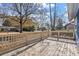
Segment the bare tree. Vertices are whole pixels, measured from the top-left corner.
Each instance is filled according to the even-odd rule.
[[[10,5],[12,5],[10,8],[13,13],[14,13],[14,17],[15,16],[19,19],[20,27],[20,33],[22,33],[22,26],[26,21],[29,15],[34,14],[37,9],[39,8],[40,4],[35,4],[37,3],[33,4],[35,3],[15,3]],[[17,21],[17,20],[16,19],[16,21]]]
[[[45,29],[45,23],[48,16],[46,12],[46,9],[42,7],[38,10],[38,13],[40,21],[41,29],[43,30],[44,27]]]
[[[4,10],[9,13],[6,14],[8,15],[2,18],[9,18],[18,22],[19,22],[20,26],[19,25],[20,29],[20,33],[22,33],[22,27],[24,23],[25,23],[27,19],[30,15],[35,13],[41,5],[42,4],[34,3],[9,3],[9,5],[7,5],[7,7],[8,11],[5,10],[4,8]],[[5,14],[4,12],[3,14]],[[3,5],[3,7],[4,7],[4,6]],[[9,14],[10,14],[10,15],[9,16]]]
[[[0,18],[3,20],[1,22],[3,23],[5,21],[7,13],[6,10],[6,8],[2,7],[0,7]]]

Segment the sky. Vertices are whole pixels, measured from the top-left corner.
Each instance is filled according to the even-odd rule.
[[[62,18],[65,23],[64,24],[64,25],[68,23],[68,18],[67,7],[66,3],[56,3],[56,14]],[[50,18],[49,9],[49,4],[45,3],[43,3],[43,7],[47,10],[48,17],[47,20],[48,21],[50,22]],[[51,6],[52,6],[51,11],[52,9],[52,18],[53,20],[54,8],[54,3],[52,3]],[[4,4],[6,3],[2,4],[0,2],[0,8],[4,6],[5,6],[6,9],[7,5],[10,5],[8,4]],[[9,14],[10,14],[10,13],[9,12]]]
[[[66,3],[56,3],[56,14],[62,18],[65,23],[64,24],[64,25],[68,23],[68,16],[67,7]],[[48,10],[48,14],[50,18],[49,11],[49,5],[44,3],[43,5],[45,9],[46,8]],[[51,7],[52,11],[52,17],[53,19],[54,9],[54,4],[51,4],[52,8]],[[48,19],[49,19],[49,18],[48,17]]]

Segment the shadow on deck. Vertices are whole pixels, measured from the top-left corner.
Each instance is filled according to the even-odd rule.
[[[76,46],[76,44],[75,40],[67,39],[61,39],[53,38],[49,37],[47,40],[55,41],[63,43],[71,44],[75,44]]]

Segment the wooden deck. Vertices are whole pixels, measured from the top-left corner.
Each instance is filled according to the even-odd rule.
[[[77,47],[75,43],[75,41],[66,39],[61,39],[57,40],[56,38],[47,38],[49,39],[44,39],[46,40],[42,41],[28,49],[27,49],[19,54],[17,55],[20,56],[79,56],[78,48]]]

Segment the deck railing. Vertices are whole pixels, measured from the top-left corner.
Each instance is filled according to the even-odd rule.
[[[74,32],[72,31],[51,31],[51,37],[60,38],[65,38],[70,39],[74,39]]]
[[[9,34],[2,34],[4,35],[0,34],[0,56],[2,54],[10,51],[21,47],[35,42],[38,42],[48,37],[49,36],[59,38],[66,38],[73,39],[74,37],[73,31],[45,31],[41,32],[26,32],[19,34],[21,33]]]
[[[42,40],[48,37],[48,32],[46,31],[42,31],[44,32],[32,32],[20,33],[22,34],[18,33],[14,34],[0,35],[0,54],[2,54],[10,51],[21,47],[29,44],[35,42]]]

